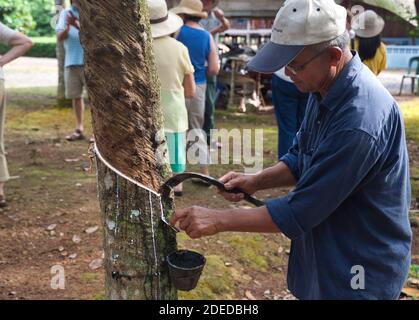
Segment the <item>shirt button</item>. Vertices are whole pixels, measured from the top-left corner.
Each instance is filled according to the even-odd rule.
[[[317,121],[317,124],[320,125],[321,123],[321,121]]]

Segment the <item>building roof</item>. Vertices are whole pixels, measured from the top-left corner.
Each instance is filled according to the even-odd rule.
[[[266,18],[275,17],[278,11],[284,0],[226,0],[222,0],[218,6],[223,9],[227,17],[248,18]],[[171,7],[178,4],[181,0],[166,0],[170,8]]]
[[[255,1],[245,0],[231,0],[227,1],[221,1],[219,7],[225,11],[226,16],[231,17],[253,17],[257,18],[270,17],[275,17],[279,9],[284,1],[280,0],[259,0]]]

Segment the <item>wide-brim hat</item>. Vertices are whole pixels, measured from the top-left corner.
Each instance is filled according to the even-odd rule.
[[[273,25],[271,39],[264,47],[259,50],[257,54],[249,63],[247,67],[252,70],[261,73],[273,73],[283,68],[298,56],[305,47],[308,46],[325,42],[332,40],[342,35],[346,32],[346,21],[347,13],[345,8],[336,4],[334,0],[287,0],[278,12],[275,21]]]
[[[385,22],[384,19],[372,10],[368,10],[355,16],[352,21],[351,26],[357,36],[363,38],[370,38],[375,37],[382,33],[385,26]]]
[[[201,1],[199,0],[182,0],[179,4],[179,5],[175,7],[170,10],[172,13],[179,14],[184,14],[196,17],[203,18],[203,19],[208,17],[207,13],[203,11],[203,5]]]
[[[165,36],[170,35],[176,32],[181,28],[183,24],[183,20],[178,16],[172,12],[168,12],[167,5],[165,0],[148,0],[148,5],[150,18],[152,38],[157,38]]]
[[[220,2],[220,0],[208,0],[211,1],[211,9],[213,9],[217,7]]]

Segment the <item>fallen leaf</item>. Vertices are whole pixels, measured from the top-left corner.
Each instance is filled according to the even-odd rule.
[[[419,289],[413,288],[404,288],[402,291],[402,293],[409,297],[419,297]]]
[[[410,278],[409,277],[408,282],[411,286],[416,287],[419,289],[419,279]]]
[[[60,253],[61,252],[64,251],[64,247],[62,246],[61,245],[58,249]]]
[[[264,291],[264,297],[269,298],[267,299],[273,298],[271,296],[271,292],[268,288],[268,290]]]
[[[73,242],[77,244],[81,242],[81,240],[80,236],[76,235],[74,235],[72,239]]]
[[[51,231],[55,229],[57,225],[58,224],[52,224],[48,226],[47,229],[49,231]]]
[[[70,254],[69,257],[70,259],[74,259],[78,256],[77,255],[75,252],[74,254]]]
[[[101,267],[102,267],[103,261],[103,259],[99,259],[101,258],[93,260],[89,265],[89,268],[93,270],[95,270]]]
[[[252,300],[256,300],[256,299],[253,295],[249,290],[246,290],[245,295],[247,299]]]
[[[91,234],[97,231],[99,227],[97,226],[93,226],[95,227],[91,227],[85,230],[85,231],[87,234]]]

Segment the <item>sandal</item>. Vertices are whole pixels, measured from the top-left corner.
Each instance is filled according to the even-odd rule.
[[[7,207],[7,203],[5,199],[5,197],[6,196],[2,195],[0,197],[0,208],[4,208]]]
[[[77,129],[70,135],[65,137],[67,141],[71,141],[84,140],[85,138],[85,136],[84,136],[82,131],[78,129]]]

